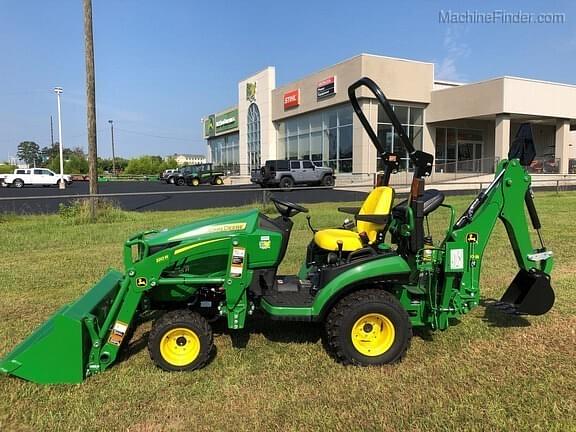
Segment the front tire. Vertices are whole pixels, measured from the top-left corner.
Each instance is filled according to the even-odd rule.
[[[321,183],[322,186],[331,187],[335,186],[334,185],[334,179],[332,175],[327,175],[322,178]]]
[[[184,186],[186,182],[184,178],[181,177],[179,178],[174,181],[177,186]]]
[[[221,177],[216,177],[213,182],[213,184],[218,185],[222,185],[223,183],[223,181]]]
[[[325,322],[326,338],[326,345],[329,352],[339,363],[365,366],[386,364],[398,362],[404,357],[410,345],[412,334],[412,327],[407,313],[398,300],[389,292],[379,289],[368,289],[354,292],[340,300],[328,315]]]
[[[200,180],[198,178],[194,178],[190,180],[190,186],[197,187],[200,185]]]
[[[185,310],[174,310],[166,313],[155,322],[149,335],[148,346],[149,355],[157,366],[167,371],[191,371],[204,367],[208,361],[213,348],[213,337],[212,330],[207,320],[198,313]]]

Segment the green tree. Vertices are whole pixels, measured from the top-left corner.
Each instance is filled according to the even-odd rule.
[[[11,174],[16,168],[16,166],[7,163],[3,163],[1,164],[0,165],[0,174]]]
[[[159,156],[140,156],[140,157],[132,159],[129,161],[125,171],[123,171],[127,174],[157,174],[163,171],[165,164],[163,159]]]
[[[29,165],[40,165],[42,161],[40,151],[40,147],[35,142],[31,141],[22,141],[18,146],[17,157]]]

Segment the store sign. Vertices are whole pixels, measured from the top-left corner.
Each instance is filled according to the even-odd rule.
[[[320,81],[317,85],[317,99],[321,99],[336,94],[336,76],[331,76],[324,80]]]
[[[212,137],[215,135],[215,116],[211,114],[208,118],[204,119],[204,136],[205,138]]]
[[[296,107],[300,105],[300,89],[296,89],[296,90],[289,91],[285,93],[283,98],[284,102],[284,109],[287,110],[285,109]]]
[[[238,126],[238,111],[239,110],[235,109],[215,116],[215,133],[221,133],[232,129],[236,129]]]
[[[246,100],[250,102],[255,102],[256,100],[256,82],[250,83],[250,82],[246,84]]]

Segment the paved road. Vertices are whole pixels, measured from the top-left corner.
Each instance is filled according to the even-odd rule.
[[[154,192],[156,195],[124,196],[112,197],[123,209],[134,211],[158,211],[229,207],[251,204],[262,201],[264,191],[252,185],[214,186],[204,185],[197,188],[179,187],[158,182],[110,182],[108,183],[99,183],[99,192],[103,194],[110,193],[133,193]],[[26,187],[22,189],[10,188],[0,188],[0,212],[8,212],[21,214],[55,213],[60,203],[69,201],[73,198],[30,199],[20,200],[5,200],[4,198],[75,195],[88,194],[88,182],[76,182],[63,191],[53,187]],[[336,202],[348,202],[362,200],[367,193],[360,191],[329,190],[325,189],[305,190],[296,188],[289,192],[273,191],[272,195],[279,198],[299,203]],[[189,194],[172,194],[169,192],[182,192],[184,191],[195,191]]]

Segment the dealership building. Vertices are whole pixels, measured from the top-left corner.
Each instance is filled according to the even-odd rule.
[[[376,172],[379,168],[376,152],[349,103],[347,93],[348,86],[365,75],[378,83],[391,103],[398,118],[417,148],[435,154],[435,172],[491,172],[496,161],[507,157],[509,147],[520,125],[527,122],[531,124],[538,160],[534,167],[537,172],[567,173],[576,167],[576,132],[570,132],[576,128],[576,86],[567,84],[504,76],[474,83],[463,84],[434,80],[434,63],[361,54],[296,81],[276,87],[275,67],[269,67],[238,82],[237,105],[203,117],[203,135],[207,142],[207,160],[234,174],[246,175],[269,159],[305,159],[334,168],[340,174],[348,173],[357,174]],[[403,165],[407,166],[407,157],[389,119],[368,90],[363,88],[357,91],[361,106],[379,137],[389,151],[397,151],[403,158]]]

